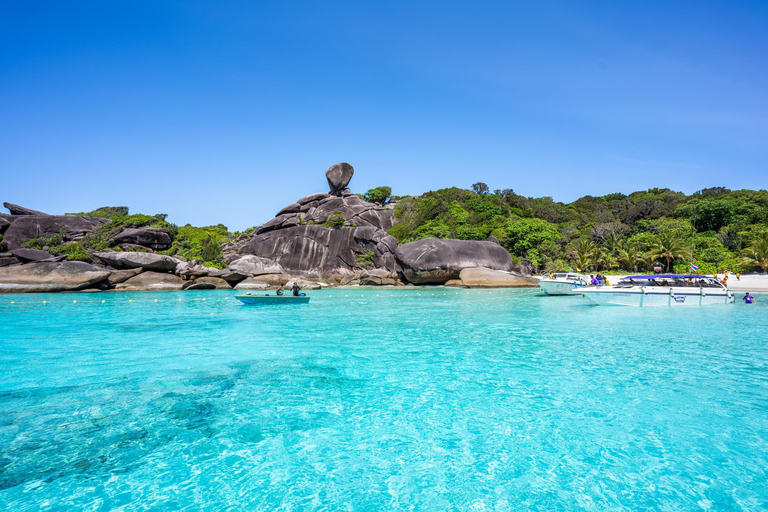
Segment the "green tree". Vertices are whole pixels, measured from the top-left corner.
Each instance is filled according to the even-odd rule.
[[[533,249],[537,249],[546,242],[555,242],[559,236],[559,232],[557,226],[541,219],[528,218],[512,220],[507,227],[505,236],[501,243],[512,253],[517,256],[524,256],[529,251]]]
[[[654,245],[652,251],[652,255],[656,258],[666,261],[666,271],[669,272],[669,268],[672,262],[676,259],[682,257],[686,254],[685,249],[680,239],[671,234],[662,234]]]
[[[750,266],[759,268],[761,272],[765,272],[768,267],[768,234],[764,233],[762,235],[758,236],[752,244],[743,251],[743,261]]]
[[[482,182],[477,182],[472,185],[472,190],[477,194],[484,195],[489,194],[490,190],[487,184],[486,184]]]
[[[381,186],[368,190],[364,195],[364,200],[368,202],[383,204],[387,202],[390,197],[392,192],[391,187]]]

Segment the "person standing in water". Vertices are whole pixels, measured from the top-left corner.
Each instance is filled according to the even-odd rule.
[[[754,297],[749,294],[749,292],[746,292],[744,297],[742,299],[745,303],[746,304],[750,304],[754,303]]]

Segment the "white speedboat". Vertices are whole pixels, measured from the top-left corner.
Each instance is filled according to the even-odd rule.
[[[602,305],[657,306],[692,306],[722,304],[731,304],[735,301],[733,293],[715,278],[705,276],[667,274],[663,275],[644,275],[628,276],[612,286],[590,286],[577,290],[595,304]]]
[[[572,295],[574,290],[588,285],[590,281],[589,277],[575,273],[553,273],[546,276],[539,281],[539,286],[544,293],[548,295]]]

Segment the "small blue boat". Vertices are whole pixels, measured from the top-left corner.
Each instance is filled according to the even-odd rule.
[[[235,298],[248,305],[275,305],[298,304],[304,304],[309,303],[310,297],[303,294],[299,296],[287,295],[280,296],[274,295],[254,295],[250,293],[244,293],[246,294],[236,295]]]

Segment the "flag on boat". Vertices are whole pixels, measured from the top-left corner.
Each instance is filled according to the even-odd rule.
[[[692,262],[691,261],[690,266],[691,270],[695,273],[698,271],[699,267]]]

